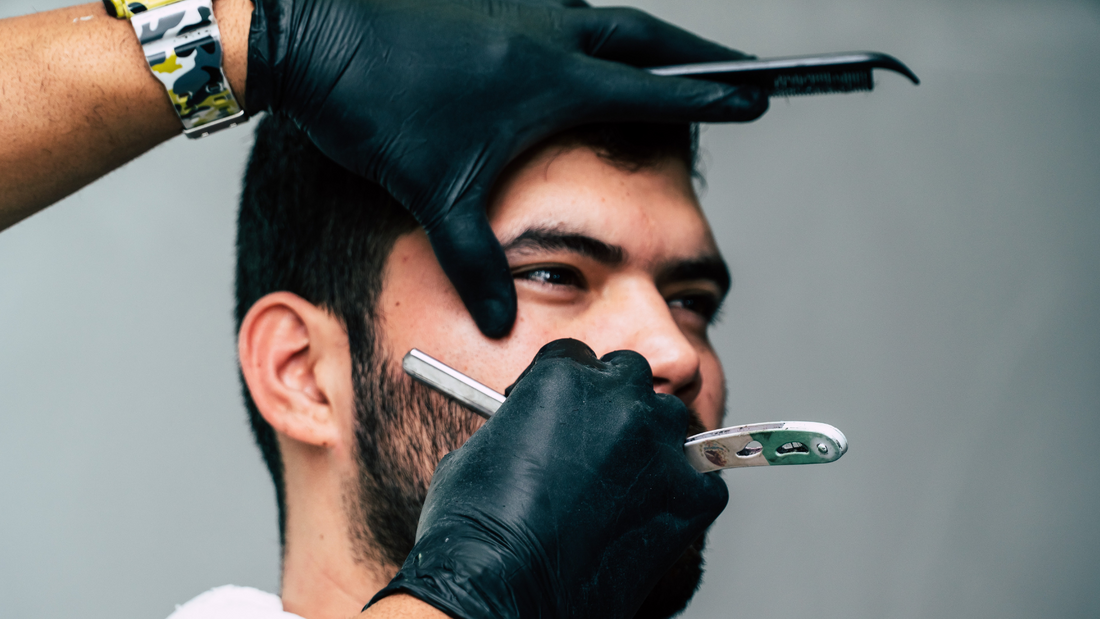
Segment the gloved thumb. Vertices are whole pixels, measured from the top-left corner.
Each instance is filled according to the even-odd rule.
[[[426,231],[437,259],[482,333],[491,338],[498,338],[507,335],[515,321],[517,304],[515,288],[505,255],[486,218],[483,208],[483,196],[475,191],[458,202],[441,220]]]

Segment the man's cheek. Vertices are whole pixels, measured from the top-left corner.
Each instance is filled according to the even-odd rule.
[[[700,354],[701,364],[700,370],[703,382],[699,393],[692,407],[707,430],[713,430],[723,426],[726,404],[726,385],[723,367],[712,349],[708,348]]]
[[[502,394],[507,387],[511,386],[531,363],[540,349],[547,344],[558,339],[571,338],[585,341],[583,332],[573,328],[570,321],[565,321],[548,308],[523,303],[521,299],[516,323],[511,334],[502,342],[503,346],[496,351],[498,362],[493,373],[495,384],[489,384]]]

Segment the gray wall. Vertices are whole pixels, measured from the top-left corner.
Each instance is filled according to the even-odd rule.
[[[709,182],[705,204],[737,282],[716,340],[727,366],[730,423],[785,419],[821,420],[842,427],[852,443],[848,456],[833,466],[727,472],[733,499],[712,534],[708,581],[686,616],[696,619],[777,615],[821,618],[1099,616],[1100,604],[1091,584],[1100,577],[1100,473],[1095,442],[1100,434],[1100,94],[1100,4],[1083,1],[692,1],[648,0],[639,6],[709,36],[764,56],[858,49],[885,50],[905,60],[925,81],[918,89],[892,74],[880,74],[876,93],[774,101],[771,113],[751,126],[711,126],[704,134]],[[160,617],[209,586],[233,582],[273,590],[277,585],[277,536],[272,492],[249,436],[237,393],[231,291],[235,199],[251,133],[244,129],[195,143],[177,139],[0,236],[0,614],[7,617]],[[2,17],[61,5],[55,0],[2,0]]]

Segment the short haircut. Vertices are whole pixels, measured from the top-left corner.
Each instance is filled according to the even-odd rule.
[[[290,292],[327,311],[344,323],[353,357],[358,350],[373,350],[377,342],[375,313],[386,261],[398,237],[417,229],[417,222],[381,187],[351,173],[323,155],[292,121],[278,113],[264,117],[257,127],[254,147],[246,170],[238,218],[235,290],[237,331],[251,306],[264,295],[282,290]],[[548,147],[589,147],[611,165],[633,172],[673,159],[684,163],[695,178],[699,135],[694,125],[613,123],[581,126],[562,133],[527,151],[532,154]],[[275,486],[279,517],[280,542],[285,545],[286,510],[283,464],[274,431],[258,410],[241,375],[242,391],[252,430]]]

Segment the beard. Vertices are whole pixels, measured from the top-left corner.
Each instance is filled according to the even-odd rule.
[[[350,522],[350,534],[357,562],[377,567],[388,580],[394,576],[413,548],[417,526],[434,470],[444,455],[462,446],[485,421],[472,411],[400,372],[377,345],[356,346],[351,346],[356,415],[357,477],[345,488],[343,500]],[[635,619],[666,619],[683,611],[702,582],[705,532],[692,543],[655,585],[635,615]],[[694,411],[688,435],[705,431]]]

